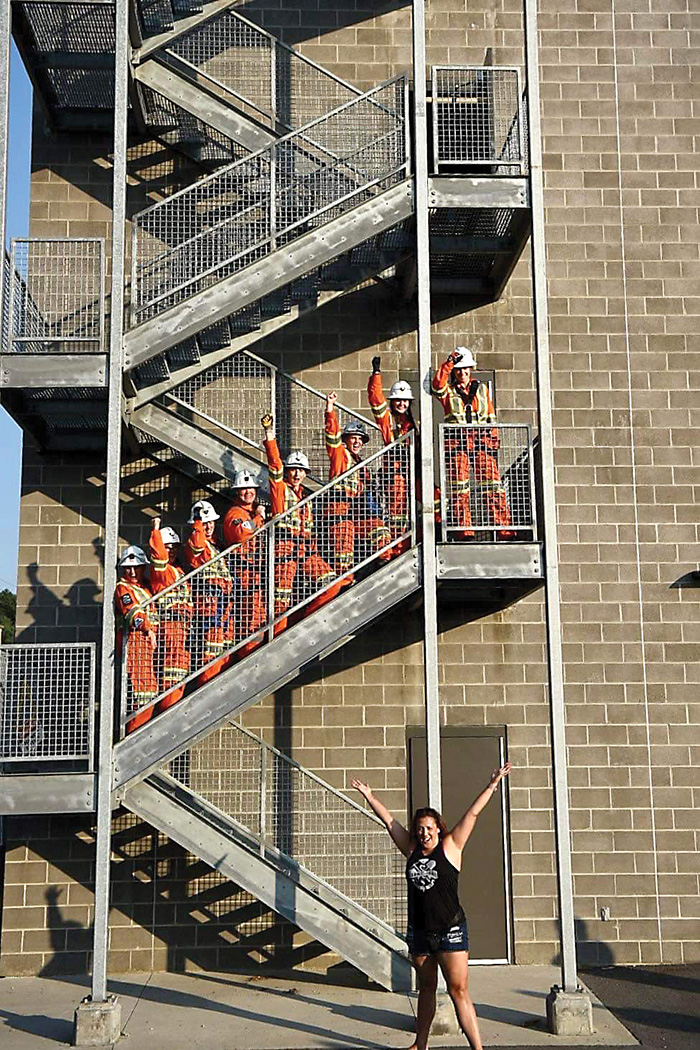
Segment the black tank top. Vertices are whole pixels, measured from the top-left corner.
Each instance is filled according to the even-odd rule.
[[[408,925],[415,931],[433,932],[447,930],[452,926],[465,921],[465,916],[459,902],[458,893],[459,870],[446,858],[441,841],[429,855],[423,856],[421,849],[416,848],[407,861],[406,874],[408,889]]]

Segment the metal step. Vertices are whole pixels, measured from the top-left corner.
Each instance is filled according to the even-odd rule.
[[[125,360],[128,367],[133,367],[191,336],[207,325],[223,319],[295,281],[405,219],[414,212],[412,181],[406,180],[319,228],[309,232],[263,259],[195,294],[131,330],[125,337]]]
[[[277,913],[341,956],[377,983],[392,991],[409,991],[412,986],[412,971],[402,938],[353,902],[278,852],[268,849],[261,855],[259,843],[235,822],[194,792],[165,774],[160,773],[130,788],[122,801],[136,815],[215,869]]]
[[[322,609],[293,626],[246,658],[197,689],[190,695],[118,743],[114,749],[114,775],[113,788],[118,794],[162,766],[211,732],[226,719],[243,711],[279,688],[281,683],[292,679],[335,641],[354,634],[418,590],[420,586],[419,550],[414,547],[340,595]]]

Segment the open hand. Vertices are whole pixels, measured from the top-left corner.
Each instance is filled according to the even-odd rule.
[[[490,780],[490,784],[495,790],[502,779],[508,776],[512,768],[512,763],[509,761],[504,765],[493,770]]]
[[[327,395],[326,402],[326,410],[330,412],[334,409],[338,398],[337,392],[334,391]]]
[[[358,791],[359,791],[367,800],[372,793],[370,786],[366,783],[356,778],[351,780],[351,787]]]

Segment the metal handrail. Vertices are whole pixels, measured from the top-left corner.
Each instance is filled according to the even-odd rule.
[[[221,653],[195,668],[177,682],[137,708],[140,713],[153,707],[170,693],[196,678],[209,666],[234,653],[249,642],[263,636],[272,641],[276,626],[299,611],[331,587],[375,561],[380,555],[405,542],[412,546],[416,543],[414,443],[414,434],[410,431],[396,441],[372,454],[339,477],[332,480],[303,499],[290,510],[276,516],[255,532],[256,543],[263,542],[267,547],[266,621],[236,642],[224,647]],[[325,584],[275,616],[274,609],[276,536],[280,526],[313,501],[323,508],[322,500],[335,489],[342,490],[354,476],[376,464],[383,458],[390,463],[401,453],[405,458],[408,527],[368,555],[355,562],[343,572],[338,572]],[[153,620],[158,620],[158,608],[166,597],[179,588],[183,594],[202,574],[211,575],[211,568],[222,562],[227,566],[232,555],[245,550],[246,544],[235,544],[220,552],[203,566],[194,569],[135,608],[134,612],[148,613],[151,609],[155,610]],[[135,712],[127,710],[127,675],[125,671],[129,640],[127,633],[122,654],[122,690],[121,721],[122,733]],[[324,519],[321,511],[318,519]]]

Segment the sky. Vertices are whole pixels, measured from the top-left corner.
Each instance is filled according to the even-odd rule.
[[[9,147],[8,166],[7,239],[28,235],[32,96],[32,88],[13,42],[11,60]],[[19,503],[22,432],[4,409],[0,408],[0,452],[2,459],[0,474],[0,589],[16,587],[19,520]]]

